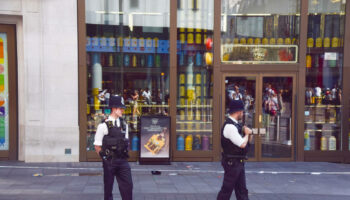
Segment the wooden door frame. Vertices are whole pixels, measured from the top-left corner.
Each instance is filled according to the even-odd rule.
[[[255,108],[257,114],[258,103],[259,105],[259,99],[257,99],[259,90],[257,90],[259,82],[259,79],[260,73],[234,73],[227,72],[229,73],[223,73],[222,76],[222,89],[221,93],[223,98],[221,98],[221,105],[222,105],[220,109],[221,111],[220,123],[220,127],[222,127],[224,123],[226,110],[225,111],[226,105],[225,106],[226,98],[226,92],[225,81],[227,77],[243,77],[241,78],[248,77],[255,77],[256,84],[254,85],[256,86],[255,93],[255,105],[256,103]],[[257,143],[258,141],[256,138],[254,139],[255,143],[254,154],[254,158],[249,158],[249,161],[258,161],[258,147]],[[254,126],[256,129],[258,125],[257,115],[255,115]],[[254,135],[254,137],[259,137],[258,136],[258,135]]]
[[[296,113],[297,112],[296,107],[296,98],[297,98],[296,94],[297,84],[296,86],[297,78],[297,73],[286,73],[274,72],[276,73],[270,72],[266,72],[268,73],[260,73],[260,80],[259,85],[262,87],[263,85],[263,78],[266,77],[290,77],[293,79],[292,92],[292,114],[291,119],[292,117],[291,138],[292,142],[291,149],[291,157],[289,158],[263,158],[261,154],[263,153],[260,149],[259,151],[258,160],[264,162],[277,161],[281,161],[285,162],[290,161],[294,161],[295,159],[295,152],[297,147],[296,142]],[[258,106],[259,110],[259,113],[262,113],[262,104],[261,102]],[[259,98],[262,97],[262,88],[260,88],[259,89]],[[261,139],[259,139],[259,146],[257,147],[261,148]],[[260,133],[258,137],[262,137],[260,135]]]
[[[10,100],[8,106],[9,110],[7,111],[9,114],[9,151],[0,151],[0,160],[18,160],[18,108],[17,93],[18,95],[17,88],[17,73],[16,50],[16,25],[8,24],[0,24],[0,33],[6,33],[7,37],[7,44],[8,66],[8,90],[9,88],[8,94]]]
[[[262,98],[263,77],[290,77],[293,79],[293,83],[292,87],[293,91],[292,94],[293,98],[292,103],[292,130],[291,134],[292,146],[291,158],[263,158],[261,155],[261,135],[259,134],[255,135],[255,150],[254,155],[256,156],[248,161],[294,161],[295,157],[294,151],[295,152],[298,145],[295,145],[296,139],[295,135],[296,126],[295,128],[296,120],[296,98],[297,74],[296,72],[292,73],[290,72],[286,73],[274,72],[260,72],[251,73],[249,72],[245,73],[231,72],[222,73],[222,95],[225,96],[224,98],[221,98],[221,119],[225,119],[225,103],[226,94],[225,89],[226,89],[225,85],[225,81],[227,77],[256,77],[255,101],[256,107],[255,106],[256,111],[255,120],[255,128],[261,128],[258,119],[259,113],[262,113]],[[225,120],[220,120],[221,127]]]

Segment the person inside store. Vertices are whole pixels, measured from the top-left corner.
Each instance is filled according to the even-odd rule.
[[[222,161],[221,163],[224,169],[224,176],[223,183],[221,189],[218,194],[217,200],[229,200],[234,189],[235,190],[236,200],[248,200],[248,191],[246,186],[245,165],[244,163],[247,158],[247,154],[249,150],[251,139],[252,130],[246,126],[242,125],[239,121],[241,121],[243,117],[244,105],[243,101],[239,100],[231,100],[229,103],[228,116],[222,128],[221,135],[221,145],[223,150],[222,155]]]
[[[112,112],[106,120],[98,125],[94,140],[94,143],[97,154],[102,158],[103,167],[104,195],[104,200],[113,200],[112,192],[113,188],[114,178],[117,180],[119,188],[120,194],[123,200],[132,200],[132,195],[133,185],[130,166],[127,160],[128,156],[128,142],[129,144],[128,126],[122,117],[125,108],[124,100],[122,96],[112,95],[109,101],[109,106]]]

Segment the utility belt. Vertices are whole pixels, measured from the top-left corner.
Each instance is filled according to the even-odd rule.
[[[230,165],[234,164],[233,163],[233,162],[237,162],[244,163],[246,159],[247,161],[248,159],[248,157],[247,156],[239,155],[234,155],[226,154],[222,153],[222,157],[224,161],[225,161]]]
[[[129,158],[128,153],[128,139],[122,139],[110,138],[107,140],[105,140],[101,150],[100,153],[101,158],[105,160],[115,159],[117,158],[124,159]]]

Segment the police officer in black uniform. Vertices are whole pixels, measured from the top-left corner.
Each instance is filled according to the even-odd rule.
[[[129,164],[127,160],[128,156],[128,127],[122,117],[125,107],[123,97],[115,95],[110,98],[109,102],[109,106],[111,110],[111,113],[107,120],[106,120],[99,125],[96,132],[95,139],[94,143],[96,151],[100,156],[102,158],[104,174],[104,200],[113,200],[112,192],[113,188],[114,178],[115,176],[118,183],[120,193],[123,200],[132,200],[132,192],[133,186],[131,174],[131,170]]]
[[[246,185],[246,179],[245,175],[244,162],[247,157],[247,154],[249,150],[249,146],[250,135],[252,134],[252,130],[238,122],[243,119],[244,103],[240,100],[231,100],[229,103],[229,116],[226,120],[223,126],[221,133],[221,143],[223,151],[222,156],[222,165],[224,169],[224,177],[223,184],[219,193],[217,197],[218,200],[229,200],[234,189],[235,190],[236,200],[248,200],[248,191]]]

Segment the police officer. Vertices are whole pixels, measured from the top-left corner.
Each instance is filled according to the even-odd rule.
[[[104,200],[113,200],[112,192],[113,188],[114,178],[115,176],[118,183],[121,196],[123,200],[132,200],[132,192],[133,186],[131,174],[131,170],[127,160],[128,156],[128,127],[122,117],[125,107],[123,97],[115,95],[111,97],[109,101],[109,106],[111,110],[111,114],[109,115],[108,119],[101,123],[98,127],[95,135],[95,139],[94,143],[96,151],[102,158],[104,174]]]
[[[246,159],[249,148],[250,133],[252,135],[252,130],[238,122],[243,119],[244,103],[240,100],[231,100],[229,103],[229,116],[226,120],[223,126],[221,133],[221,143],[223,151],[222,156],[222,165],[224,169],[224,177],[223,184],[219,193],[218,192],[217,200],[229,200],[231,196],[233,189],[235,190],[236,200],[248,200],[248,191],[246,187],[246,181],[244,165],[244,160]]]

